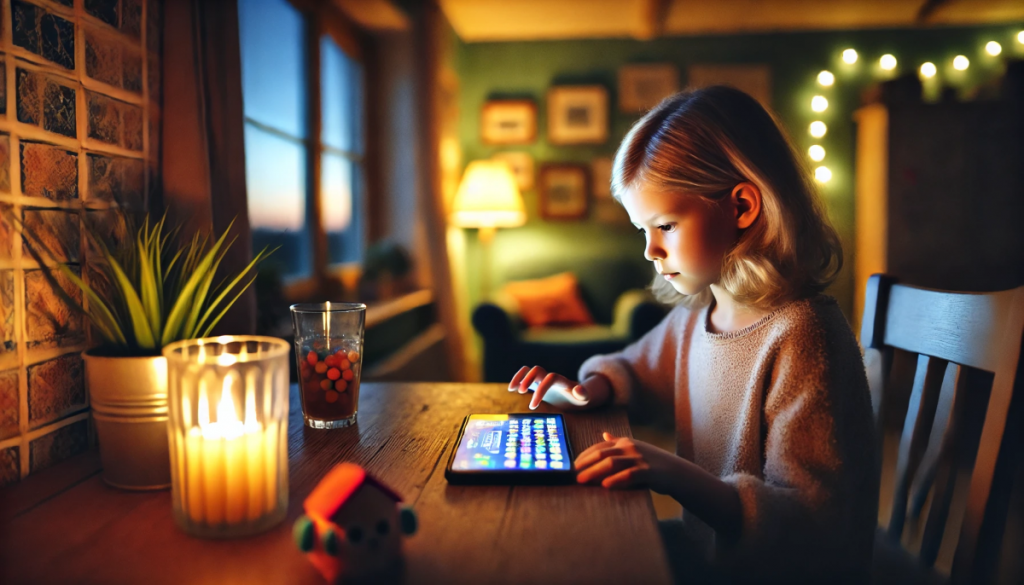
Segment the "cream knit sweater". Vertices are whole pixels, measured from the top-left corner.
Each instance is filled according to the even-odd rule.
[[[731,543],[715,537],[714,530],[684,510],[683,521],[690,539],[701,544],[701,553],[721,575],[735,581],[863,581],[868,576],[877,512],[879,475],[869,394],[860,349],[844,317],[831,297],[819,296],[787,303],[748,328],[720,335],[707,331],[708,308],[690,310],[678,306],[652,331],[619,353],[591,357],[580,367],[579,380],[598,372],[611,380],[615,402],[645,413],[674,412],[678,453],[737,488],[743,507],[742,535]]]

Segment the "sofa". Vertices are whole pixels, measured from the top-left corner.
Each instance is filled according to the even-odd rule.
[[[530,263],[505,268],[503,282],[511,282],[540,278],[567,271],[572,272],[578,280],[580,296],[593,317],[594,325],[527,327],[521,317],[515,299],[498,291],[486,302],[480,303],[473,311],[472,324],[483,340],[483,375],[486,382],[508,382],[520,367],[538,365],[574,380],[580,366],[589,356],[618,351],[642,336],[655,326],[666,314],[666,308],[655,302],[646,288],[654,274],[649,264],[620,260],[594,259],[589,261],[576,259],[569,263],[531,261]]]

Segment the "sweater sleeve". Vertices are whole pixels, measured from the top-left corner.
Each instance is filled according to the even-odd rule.
[[[636,412],[651,412],[650,408],[667,408],[667,412],[671,414],[674,401],[675,373],[681,335],[690,311],[678,306],[666,316],[661,322],[642,337],[619,352],[593,356],[583,363],[577,377],[581,381],[594,374],[601,374],[608,378],[612,387],[614,404],[627,406]]]
[[[809,335],[796,335],[780,344],[764,402],[764,459],[763,478],[741,472],[722,478],[738,490],[743,512],[742,533],[735,542],[716,541],[716,563],[727,569],[744,567],[747,579],[753,566],[757,580],[826,580],[830,582],[863,582],[867,576],[877,515],[878,480],[871,409],[865,374],[856,342],[848,330],[829,335],[820,330]]]

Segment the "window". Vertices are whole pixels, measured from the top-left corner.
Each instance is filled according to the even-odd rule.
[[[254,248],[281,247],[269,260],[287,280],[307,280],[326,273],[329,264],[357,261],[362,255],[362,228],[359,220],[364,177],[362,111],[362,64],[345,54],[329,35],[321,33],[316,23],[285,0],[239,0],[239,15],[245,127],[246,172],[248,205]],[[318,79],[309,80],[310,63],[320,62]],[[309,118],[318,108],[313,100],[319,100],[320,120]],[[317,167],[320,171],[317,181],[310,180]],[[317,129],[321,139],[316,142],[312,129]],[[319,35],[319,43],[308,42]]]

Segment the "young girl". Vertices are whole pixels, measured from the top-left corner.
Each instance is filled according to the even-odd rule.
[[[619,353],[591,357],[580,369],[577,382],[538,367],[524,367],[513,377],[508,390],[525,393],[539,380],[529,407],[536,408],[542,400],[564,408],[590,408],[611,402],[641,413],[675,412],[677,455],[640,441],[612,436],[580,453],[576,460],[579,482],[613,488],[645,487],[674,497],[685,509],[682,521],[662,525],[668,555],[681,581],[715,576],[732,581],[864,581],[868,574],[876,519],[878,476],[871,407],[864,368],[857,341],[834,300],[820,293],[838,272],[842,260],[839,242],[794,151],[770,114],[748,95],[725,86],[683,92],[665,100],[633,126],[615,155],[612,190],[646,241],[644,254],[657,272],[652,289],[658,300],[677,305],[655,329]]]

